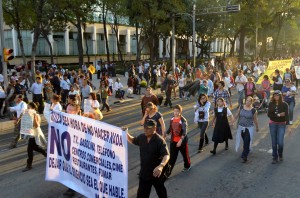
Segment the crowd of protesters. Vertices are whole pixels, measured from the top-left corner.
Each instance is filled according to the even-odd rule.
[[[236,151],[238,149],[242,138],[244,145],[241,157],[243,164],[247,162],[253,139],[254,125],[258,133],[257,112],[264,107],[270,120],[269,125],[272,143],[273,155],[273,164],[283,160],[283,142],[286,126],[293,124],[293,110],[295,106],[295,96],[297,95],[298,81],[295,74],[294,64],[300,62],[300,58],[294,59],[294,63],[283,74],[277,69],[271,80],[265,73],[268,64],[260,60],[249,64],[241,64],[231,65],[223,61],[217,63],[211,62],[200,63],[197,67],[193,67],[187,62],[181,66],[177,64],[174,71],[170,71],[164,63],[152,66],[147,62],[142,62],[136,66],[132,64],[128,71],[127,91],[119,78],[113,80],[112,75],[107,69],[105,65],[97,65],[95,69],[99,80],[99,84],[93,84],[90,68],[84,65],[77,71],[69,71],[63,68],[51,67],[45,74],[37,70],[34,77],[35,83],[28,79],[32,78],[25,72],[13,73],[7,88],[0,86],[0,118],[8,117],[15,120],[15,134],[10,147],[15,148],[20,137],[19,131],[22,114],[27,108],[36,110],[36,114],[43,114],[44,102],[51,103],[51,110],[62,111],[72,114],[76,114],[99,120],[103,118],[102,110],[111,111],[108,101],[109,96],[114,95],[121,100],[125,100],[125,94],[141,94],[141,85],[144,80],[147,86],[141,102],[142,116],[140,124],[144,126],[145,136],[134,137],[128,134],[128,141],[136,145],[145,147],[145,143],[151,149],[157,148],[155,155],[161,160],[151,158],[141,157],[141,161],[154,160],[155,164],[150,167],[141,167],[138,195],[144,190],[148,195],[153,184],[162,198],[167,196],[163,182],[170,176],[180,150],[184,160],[183,172],[189,171],[191,167],[188,145],[188,120],[182,116],[183,108],[177,104],[173,106],[172,100],[178,96],[182,100],[190,100],[194,105],[195,116],[194,122],[198,124],[200,137],[198,153],[203,152],[203,148],[209,144],[209,139],[206,133],[209,126],[213,127],[213,135],[211,139],[214,143],[213,148],[210,152],[215,155],[217,151],[218,144],[225,142],[225,150],[229,149],[228,139],[233,139],[231,125],[237,121]],[[33,149],[46,155],[35,138],[31,137],[28,146],[28,159],[25,171],[31,169]],[[159,107],[171,107],[175,115],[170,119],[170,124],[167,128]],[[236,93],[238,99],[237,114],[232,115],[233,105],[230,98]],[[83,112],[85,100],[92,100],[92,112]],[[170,151],[166,146],[165,138],[170,134]],[[40,117],[36,116],[34,128],[38,128],[40,124]],[[156,96],[152,91],[160,86],[161,94]],[[28,103],[28,94],[32,94],[33,103]],[[263,75],[263,81],[259,85],[255,82]],[[65,194],[73,195],[74,191],[70,188]],[[210,122],[210,111],[211,107],[213,111],[213,118]],[[155,137],[155,141],[150,142],[151,137]],[[162,181],[159,177],[165,177]]]

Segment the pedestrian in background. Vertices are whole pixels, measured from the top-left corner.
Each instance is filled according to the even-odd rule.
[[[31,90],[33,94],[33,101],[34,103],[38,103],[38,110],[39,114],[43,114],[44,107],[43,98],[43,86],[42,82],[41,77],[37,76],[39,77],[36,77],[36,82],[32,84],[31,89]]]
[[[240,144],[240,140],[242,137],[244,143],[243,150],[241,157],[243,163],[246,163],[248,159],[248,155],[251,149],[252,141],[253,143],[254,129],[254,123],[256,128],[256,132],[258,132],[259,131],[257,117],[257,112],[255,108],[253,106],[253,98],[249,95],[246,99],[245,105],[244,105],[239,108],[237,113],[235,117],[236,119],[234,120],[238,120],[238,126],[236,136],[236,151],[238,151]]]
[[[141,167],[139,175],[139,185],[137,194],[137,198],[147,198],[150,196],[152,185],[154,187],[159,198],[167,198],[167,191],[164,185],[166,178],[165,171],[168,166],[166,166],[170,158],[170,157],[167,145],[165,141],[161,136],[156,133],[156,121],[149,119],[144,123],[144,133],[136,137],[131,136],[127,131],[127,138],[129,142],[140,147],[140,155]]]
[[[297,96],[297,91],[296,87],[292,84],[290,79],[287,78],[285,81],[285,84],[282,89],[282,93],[284,97],[284,101],[288,104],[289,108],[289,124],[293,124],[293,114],[296,100],[295,99],[296,94]]]
[[[247,82],[247,80],[246,75],[245,77],[242,70],[238,70],[238,74],[235,79],[236,88],[238,92],[238,107],[242,106],[243,104],[244,97],[245,91],[244,86]]]
[[[214,143],[214,148],[210,152],[214,155],[216,154],[216,150],[219,143],[223,143],[225,140],[225,150],[228,150],[228,139],[232,139],[232,135],[231,130],[229,124],[228,117],[232,118],[231,119],[231,123],[235,122],[234,121],[234,118],[230,110],[226,107],[226,103],[224,99],[222,98],[218,98],[216,102],[217,102],[217,106],[214,109],[214,116],[212,122],[212,127],[214,128],[212,140]]]
[[[9,148],[11,149],[16,148],[16,146],[21,137],[20,134],[21,118],[24,112],[27,108],[27,104],[23,101],[23,94],[22,96],[21,94],[16,96],[15,101],[16,105],[13,107],[9,107],[9,109],[11,112],[15,112],[14,123],[14,135]]]
[[[283,101],[283,99],[281,91],[277,90],[273,92],[273,95],[269,104],[268,113],[268,117],[270,118],[269,125],[270,132],[272,144],[272,153],[273,159],[272,164],[274,164],[278,163],[278,160],[283,162],[283,157],[284,137],[287,125],[289,125],[289,112],[288,108],[289,108],[287,103]],[[289,133],[291,132],[289,127],[288,129]]]
[[[189,154],[188,144],[187,129],[188,126],[187,121],[182,115],[182,109],[181,105],[175,105],[173,109],[174,111],[174,116],[171,118],[169,127],[167,131],[167,134],[171,134],[170,147],[170,162],[171,170],[169,171],[169,175],[171,174],[172,170],[173,169],[177,159],[179,151],[181,153],[184,161],[184,168],[181,172],[185,172],[190,170],[191,164]]]
[[[37,113],[36,111],[38,108],[36,104],[32,102],[28,103],[28,109],[24,111],[32,111],[33,115],[34,115],[33,120],[33,126],[32,131],[33,129],[33,135],[29,137],[27,149],[28,158],[26,167],[21,171],[24,172],[28,171],[32,169],[33,155],[33,151],[36,151],[40,153],[45,157],[47,156],[46,150],[41,147],[46,147],[47,142],[43,133],[40,127],[41,122],[41,118],[40,117]]]
[[[144,116],[146,108],[146,105],[150,102],[151,102],[155,105],[157,106],[159,102],[158,103],[158,99],[157,96],[152,93],[152,89],[149,85],[146,89],[146,92],[143,98],[142,99],[141,103],[142,115]]]

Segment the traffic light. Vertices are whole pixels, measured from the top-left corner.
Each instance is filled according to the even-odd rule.
[[[4,62],[7,62],[13,59],[15,57],[11,54],[13,53],[13,49],[4,48],[3,50]]]

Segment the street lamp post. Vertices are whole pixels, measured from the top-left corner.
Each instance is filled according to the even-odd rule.
[[[193,30],[193,42],[192,44],[193,50],[192,49],[193,54],[193,64],[195,68],[196,66],[196,38],[195,23],[195,19],[196,13],[195,15],[196,9],[196,4],[194,0],[193,5],[193,12],[192,16]]]
[[[172,38],[171,36],[172,42],[172,47],[171,51],[172,57],[171,63],[172,61],[172,70],[174,74],[175,72],[175,58],[176,54],[175,49],[176,48],[175,43],[175,16],[176,15],[172,16]]]

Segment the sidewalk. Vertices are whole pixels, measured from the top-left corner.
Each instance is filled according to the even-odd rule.
[[[117,77],[113,77],[114,83],[116,80],[116,78],[120,78],[120,82],[123,84],[125,93],[125,100],[120,101],[117,97],[116,99],[113,92],[113,95],[109,97],[108,102],[111,107],[112,107],[112,111],[114,111],[114,105],[117,104],[125,104],[128,102],[130,102],[136,100],[136,102],[140,103],[141,100],[144,95],[145,91],[145,88],[142,88],[141,91],[141,95],[139,95],[131,94],[132,98],[128,98],[127,89],[128,89],[127,82],[127,77],[126,77],[123,75],[117,75]],[[0,119],[0,134],[2,131],[6,131],[14,128],[14,122],[13,120],[9,120],[9,118],[4,118],[6,119]],[[96,88],[98,90],[100,83],[100,79],[97,79],[97,75],[95,73],[93,76],[92,83]],[[41,115],[42,121],[41,125],[43,125],[47,124],[45,119],[43,115],[42,117]],[[154,95],[155,94],[159,94],[160,93],[160,89],[155,89],[157,90],[153,90]],[[30,102],[32,99],[32,94],[28,94],[28,98]],[[100,104],[101,106],[103,105],[101,104]]]

